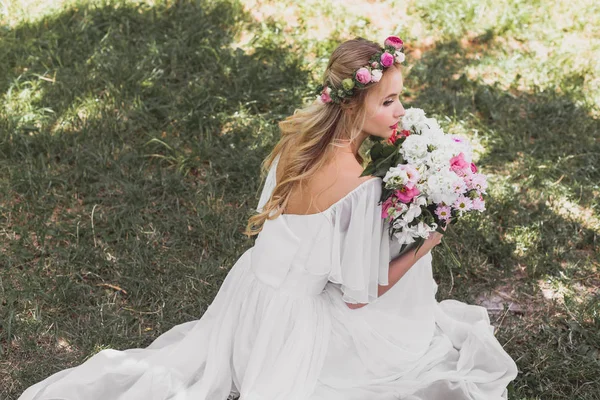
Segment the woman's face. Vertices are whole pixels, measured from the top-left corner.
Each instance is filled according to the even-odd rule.
[[[366,101],[366,109],[367,115],[363,129],[363,133],[370,135],[377,136],[385,139],[389,138],[398,126],[399,119],[405,114],[405,110],[399,99],[403,89],[403,79],[400,70],[394,66],[390,66],[383,74],[381,79],[367,96]]]

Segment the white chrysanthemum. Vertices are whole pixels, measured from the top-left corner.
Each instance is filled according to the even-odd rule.
[[[445,135],[442,129],[437,121],[433,118],[426,118],[419,122],[414,125],[420,133],[422,135],[437,139],[441,138]]]
[[[417,108],[410,108],[405,111],[405,114],[402,119],[402,126],[404,130],[411,130],[414,125],[422,123],[421,122],[426,119],[424,110]]]
[[[461,179],[453,171],[447,170],[441,170],[429,176],[427,183],[427,194],[435,204],[443,202],[446,204],[453,204],[459,195],[454,190],[456,181]]]
[[[453,156],[457,155],[462,152],[464,156],[464,160],[468,162],[472,162],[473,149],[469,141],[465,138],[458,135],[446,135],[448,142],[449,146],[452,150]]]
[[[450,166],[450,160],[453,156],[452,151],[447,147],[442,146],[431,152],[427,156],[426,162],[429,167],[430,168],[435,171],[439,171],[443,169],[448,169]]]
[[[422,164],[423,159],[427,154],[428,142],[427,138],[420,135],[409,135],[402,144],[400,151],[405,160],[406,160],[411,164],[417,165]]]

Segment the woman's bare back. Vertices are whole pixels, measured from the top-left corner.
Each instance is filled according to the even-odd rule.
[[[310,181],[294,188],[284,214],[291,214],[302,215],[319,213],[325,210],[338,201],[354,189],[364,181],[373,178],[368,176],[360,177],[363,169],[356,159],[351,153],[340,153],[336,154],[331,162],[326,165],[319,171],[314,176]]]

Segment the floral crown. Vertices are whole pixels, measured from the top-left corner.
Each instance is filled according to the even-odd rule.
[[[384,42],[384,48],[371,57],[368,64],[355,71],[352,78],[343,79],[341,88],[336,88],[328,81],[323,85],[319,85],[317,92],[319,101],[324,104],[334,102],[332,103],[340,104],[344,98],[352,97],[355,93],[354,88],[363,88],[373,83],[379,82],[382,76],[384,70],[396,63],[401,63],[405,61],[405,55],[403,51],[403,42],[398,36],[389,36]]]

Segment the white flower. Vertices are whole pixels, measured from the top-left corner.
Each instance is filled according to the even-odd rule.
[[[471,210],[473,205],[472,200],[462,195],[457,198],[452,206],[457,210],[459,211],[460,215],[461,215],[465,212]]]
[[[423,222],[419,222],[415,230],[415,234],[425,239],[427,239],[430,233],[436,230],[437,228],[437,224],[433,223],[431,227],[426,224]]]
[[[400,152],[404,158],[411,164],[417,165],[422,163],[422,159],[427,155],[427,149],[428,143],[427,138],[420,135],[411,135],[406,138],[401,147]]]
[[[405,115],[403,116],[402,121],[403,129],[407,130],[411,130],[414,125],[420,123],[425,119],[425,114],[423,110],[418,108],[410,108],[405,111]]]
[[[427,204],[427,200],[425,196],[421,195],[413,199],[412,203],[418,206],[424,206]]]
[[[426,192],[434,203],[439,203],[443,202],[446,204],[453,204],[458,197],[458,194],[454,192],[455,182],[462,179],[450,170],[446,169],[430,175],[427,181],[427,188]]]
[[[378,69],[373,69],[371,72],[371,81],[374,82],[379,82],[382,77],[382,70]]]
[[[394,233],[394,236],[399,240],[397,241],[401,244],[409,244],[415,242],[414,237],[415,237],[413,231],[409,228],[407,227],[402,230]]]
[[[397,63],[401,63],[405,61],[405,54],[399,51],[395,53],[395,62]]]
[[[412,222],[415,218],[421,215],[422,211],[421,206],[414,204],[410,204],[409,208],[403,216],[403,219],[408,223]]]

